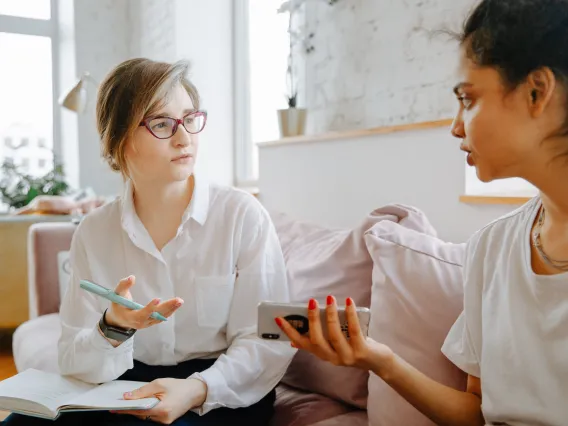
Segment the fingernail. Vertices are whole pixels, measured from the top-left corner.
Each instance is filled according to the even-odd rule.
[[[346,300],[346,304],[347,306],[351,306],[353,303],[353,301],[349,296]]]
[[[275,320],[276,324],[280,327],[282,327],[282,321],[281,319],[277,317],[276,319],[275,317]]]
[[[130,397],[132,396],[132,392],[127,392],[123,395],[126,397]]]
[[[310,309],[308,310],[312,310],[316,309],[316,301],[314,299],[310,299],[308,308]]]
[[[156,299],[153,301],[153,305],[159,305],[160,301],[160,299]]]
[[[334,301],[334,300],[333,296],[329,295],[328,297],[327,295],[327,305],[332,305]]]
[[[132,282],[133,278],[132,274],[131,276],[128,277],[128,282]]]

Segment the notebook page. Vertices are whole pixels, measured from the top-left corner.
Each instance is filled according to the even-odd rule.
[[[55,412],[59,406],[66,403],[79,395],[96,387],[96,385],[89,384],[73,379],[54,374],[32,369],[29,369],[17,375],[0,382],[0,397],[16,398],[33,402],[45,406],[51,411]]]
[[[75,398],[68,403],[67,408],[71,409],[75,407],[80,408],[128,409],[147,409],[152,407],[160,401],[156,398],[146,398],[135,400],[125,400],[122,395],[126,392],[132,391],[146,384],[145,382],[127,381],[117,380],[105,383]]]

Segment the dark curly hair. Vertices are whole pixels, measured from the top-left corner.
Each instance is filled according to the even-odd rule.
[[[476,7],[466,21],[462,33],[458,35],[461,42],[467,49],[468,57],[477,65],[494,67],[500,72],[505,84],[511,88],[517,87],[531,72],[544,67],[550,68],[560,82],[568,89],[568,0],[483,0]]]

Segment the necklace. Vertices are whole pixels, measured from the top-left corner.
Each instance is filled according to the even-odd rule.
[[[543,225],[545,217],[545,211],[543,206],[539,213],[537,221],[533,234],[533,244],[539,254],[544,260],[547,264],[556,269],[564,272],[568,271],[568,260],[555,260],[550,258],[544,251],[542,246],[541,237],[541,229]]]

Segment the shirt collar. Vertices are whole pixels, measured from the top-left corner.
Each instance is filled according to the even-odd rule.
[[[209,208],[210,196],[210,188],[209,183],[203,176],[196,177],[194,173],[194,188],[191,200],[183,216],[182,223],[184,223],[190,218],[194,219],[198,223],[203,226],[207,218]]]
[[[198,223],[203,226],[207,218],[209,207],[209,195],[210,189],[209,182],[203,177],[196,177],[194,174],[194,188],[191,200],[182,217],[181,227],[190,219],[194,220]],[[121,224],[126,230],[133,229],[135,222],[139,222],[135,209],[133,199],[133,186],[132,182],[129,178],[126,182],[122,200]]]

